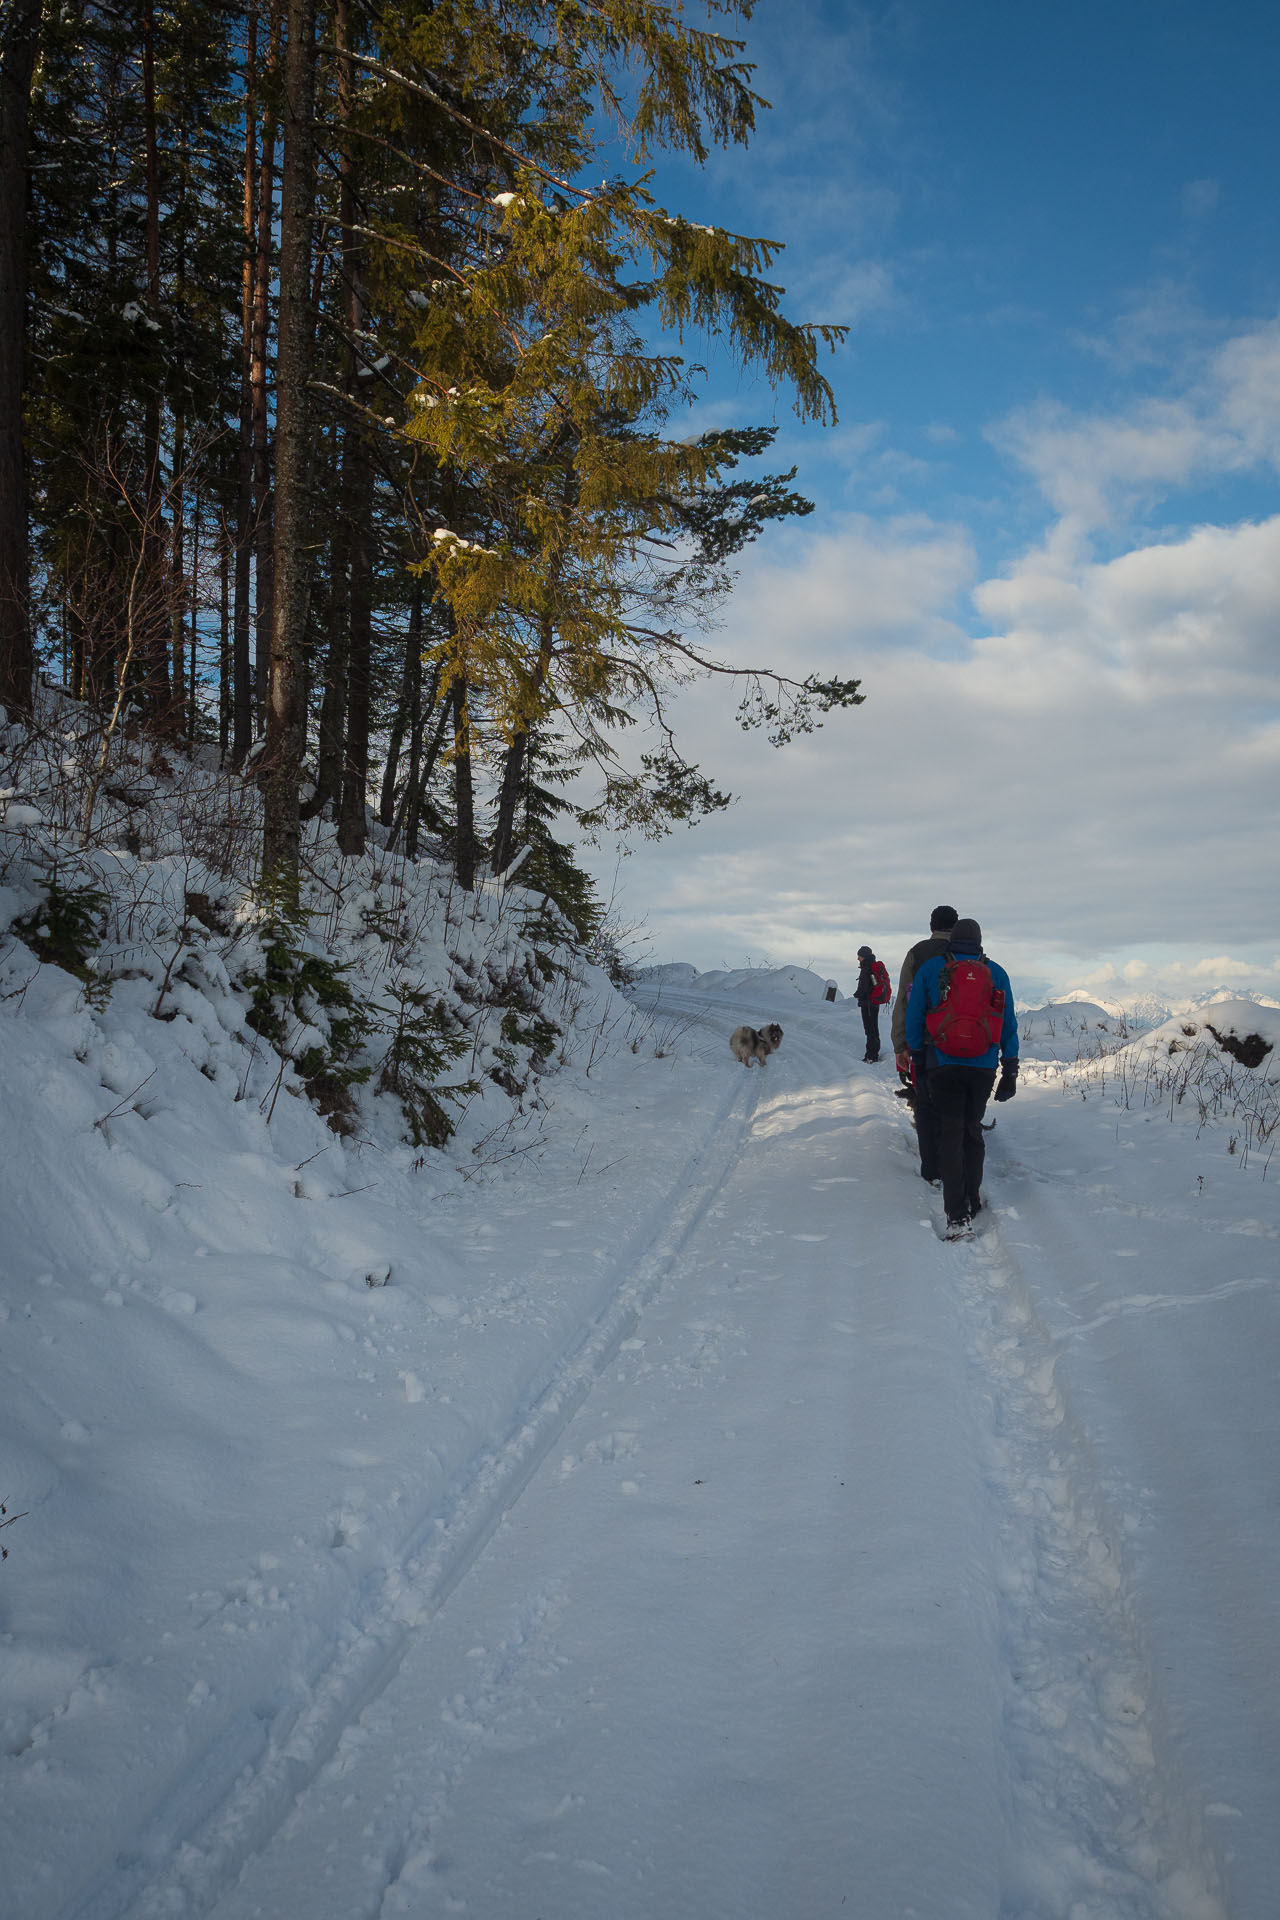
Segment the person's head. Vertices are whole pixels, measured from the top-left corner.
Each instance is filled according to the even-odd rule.
[[[962,918],[957,919],[948,936],[953,946],[959,948],[966,948],[980,952],[982,944],[982,936],[980,924],[973,918]]]
[[[959,919],[956,909],[948,904],[935,907],[931,914],[929,924],[931,933],[944,934],[950,933]]]
[[[858,958],[861,960],[870,960],[874,958],[873,950],[868,946],[864,945],[858,949]]]

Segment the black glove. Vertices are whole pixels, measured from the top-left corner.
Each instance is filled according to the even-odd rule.
[[[1011,1099],[1015,1096],[1017,1089],[1018,1064],[1016,1060],[1004,1063],[999,1081],[995,1089],[994,1098],[995,1102],[1003,1102]]]

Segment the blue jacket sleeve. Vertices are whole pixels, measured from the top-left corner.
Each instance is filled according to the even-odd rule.
[[[926,1046],[928,1037],[925,1022],[925,1015],[931,1003],[928,996],[928,984],[931,976],[940,970],[936,958],[931,958],[918,970],[912,983],[906,1018],[906,1037],[908,1050],[913,1053],[922,1051]]]
[[[1014,1007],[1014,995],[1007,973],[998,968],[999,982],[1003,987],[1005,996],[1000,1048],[1002,1062],[1016,1061],[1019,1056],[1019,1032],[1017,1016]]]

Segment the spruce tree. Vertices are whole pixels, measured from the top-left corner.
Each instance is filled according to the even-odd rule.
[[[219,736],[264,788],[267,890],[294,890],[309,721],[319,723],[319,758],[309,811],[331,810],[347,851],[359,851],[380,738],[386,742],[381,814],[400,845],[446,831],[464,874],[482,857],[485,792],[496,797],[492,863],[509,862],[531,761],[560,741],[599,765],[605,812],[648,827],[722,801],[670,738],[635,769],[613,759],[615,733],[645,704],[663,727],[669,688],[694,671],[741,671],[707,655],[697,635],[728,583],[734,551],[769,519],[800,510],[785,474],[747,481],[734,468],[765,448],[727,435],[684,445],[678,421],[696,385],[679,337],[714,330],[815,419],[833,416],[818,358],[839,329],[798,326],[784,312],[770,244],[700,226],[654,203],[645,156],[665,147],[703,161],[714,144],[748,140],[758,106],[740,43],[651,0],[521,0],[498,9],[487,0],[328,0],[315,21],[300,0],[141,0],[123,12],[98,0],[72,0],[46,18],[31,113],[27,422],[38,615],[63,622],[73,687],[91,701],[113,696],[139,639],[128,688],[154,726],[204,725],[199,635],[217,622]],[[779,673],[748,682],[748,714],[781,736],[857,692]],[[209,541],[218,547],[217,589],[196,605]],[[614,163],[613,128],[629,147],[625,176],[599,180]],[[747,19],[747,0],[726,0],[723,19]]]
[[[27,287],[27,203],[30,97],[41,17],[40,0],[10,0],[0,34],[0,704],[19,713],[30,709],[33,664],[29,598],[28,507],[22,428],[24,347]]]

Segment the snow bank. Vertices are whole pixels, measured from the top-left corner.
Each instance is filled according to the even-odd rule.
[[[831,982],[808,969],[796,966],[699,971],[688,963],[671,963],[642,969],[637,975],[637,983],[649,986],[668,986],[709,995],[740,995],[753,1001],[786,1005],[796,1000],[825,1001]],[[844,998],[837,988],[835,1000]]]
[[[232,862],[257,839],[256,795],[212,766],[122,741],[81,849],[82,714],[58,699],[35,737],[8,728],[0,843],[0,1367],[0,1496],[13,1523],[0,1537],[0,1822],[9,1837],[5,1910],[42,1920],[101,1898],[103,1913],[125,1911],[154,1860],[291,1718],[337,1649],[393,1637],[403,1569],[474,1462],[531,1402],[610,1295],[595,1212],[638,1110],[669,1099],[681,1062],[655,1059],[644,1018],[575,952],[554,909],[519,887],[462,893],[443,864],[370,853],[344,862],[318,822],[306,834],[306,926],[289,934],[296,990],[272,995],[272,934]],[[455,1130],[440,1146],[413,1139],[405,1101],[386,1071],[398,1005],[429,1010],[428,1041],[455,1040],[456,1058],[414,1057],[414,1100],[437,1100]],[[683,1086],[644,1175],[631,1168],[623,1214],[653,1206],[712,1120],[719,1088]],[[565,1239],[542,1220],[565,1186],[593,1204],[581,1245],[546,1260],[539,1247]],[[322,1088],[315,1057],[355,1070],[349,1086]],[[615,1109],[593,1080],[611,1058],[620,1084]]]
[[[1059,1084],[1073,1099],[1100,1096],[1125,1111],[1163,1111],[1169,1122],[1194,1128],[1197,1138],[1216,1141],[1243,1170],[1258,1169],[1266,1176],[1280,1133],[1280,1010],[1249,999],[1226,997],[1169,1019],[1149,1031],[1130,1037],[1121,1023],[1085,1019],[1063,1032],[1054,1018],[1032,1033],[1025,1072]]]
[[[1206,1036],[1223,1050],[1238,1055],[1238,1045],[1252,1036],[1259,1036],[1265,1046],[1274,1049],[1280,1044],[1280,1007],[1251,998],[1224,996],[1165,1023],[1149,1036],[1150,1043],[1157,1045],[1166,1039],[1172,1047],[1178,1040],[1203,1040]],[[1280,1060],[1269,1060],[1267,1064],[1268,1077],[1272,1077],[1280,1067]]]
[[[1024,1059],[1050,1061],[1092,1056],[1125,1043],[1132,1033],[1141,1030],[1141,1022],[1131,1022],[1119,1008],[1109,1004],[1070,997],[1019,1014],[1020,1051]]]
[[[1175,1009],[1148,998],[1127,1006],[1089,999],[1082,993],[1073,993],[1043,1007],[1019,1012],[1019,1023],[1023,1057],[1030,1060],[1065,1061],[1106,1055],[1145,1035],[1163,1035],[1175,1043],[1209,1033],[1210,1028],[1243,1039],[1251,1032],[1273,1037],[1280,1008],[1260,996],[1217,990]]]

